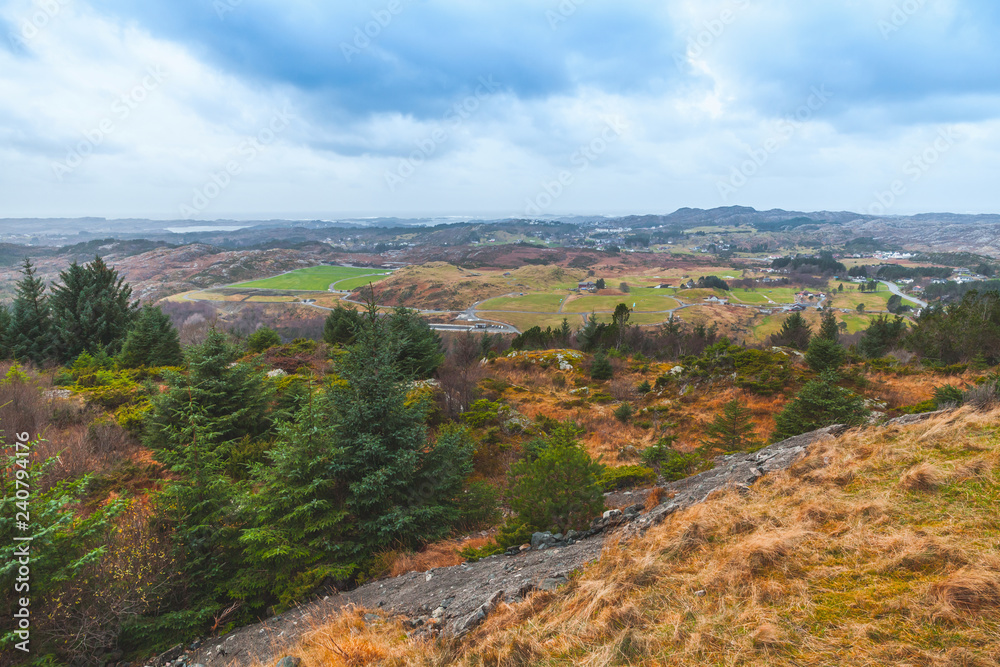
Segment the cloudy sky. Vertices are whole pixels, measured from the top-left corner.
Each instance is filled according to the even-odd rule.
[[[899,214],[936,211],[1000,212],[996,194],[1000,172],[1000,3],[992,0],[357,0],[0,0],[0,217],[300,218],[377,215],[520,215],[666,213],[681,207],[734,205]]]

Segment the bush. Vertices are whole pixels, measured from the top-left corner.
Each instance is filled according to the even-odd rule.
[[[674,481],[685,478],[698,470],[702,460],[696,453],[683,453],[672,448],[676,438],[666,437],[660,439],[657,443],[643,450],[640,456],[642,461],[648,465],[654,467],[658,470],[661,477],[668,481]]]
[[[535,461],[521,460],[511,467],[509,492],[510,504],[520,521],[532,529],[542,531],[565,532],[570,529],[587,529],[592,518],[603,511],[603,500],[598,478],[603,471],[600,465],[592,460],[576,439],[576,430],[570,426],[565,426],[553,433],[548,444]]]
[[[599,352],[594,355],[590,369],[591,378],[595,380],[609,380],[614,376],[614,371],[610,361],[605,353]]]
[[[814,337],[810,342],[805,357],[806,362],[811,369],[819,373],[838,369],[845,362],[845,350],[835,341],[820,337]]]
[[[600,481],[601,487],[605,492],[651,484],[656,481],[656,472],[650,468],[636,465],[607,468],[602,475]]]
[[[945,385],[934,388],[933,399],[935,406],[939,409],[950,407],[959,406],[963,404],[964,400],[963,392],[959,388],[952,385]]]
[[[776,428],[771,441],[778,441],[835,424],[854,426],[865,423],[870,413],[861,397],[835,384],[840,378],[833,372],[824,372],[819,379],[808,382],[797,395],[776,418]]]
[[[495,487],[484,481],[474,481],[469,484],[457,500],[459,515],[456,525],[460,530],[467,531],[490,528],[498,522],[501,516],[500,507],[501,494]]]
[[[258,354],[272,347],[281,345],[282,341],[278,333],[267,327],[261,327],[251,334],[247,339],[247,345],[248,349],[251,353]]]
[[[646,394],[650,392],[652,388],[648,380],[643,380],[637,387],[637,391],[641,394]]]
[[[634,413],[634,409],[629,402],[623,402],[619,407],[614,410],[614,415],[620,422],[625,423],[629,422]]]

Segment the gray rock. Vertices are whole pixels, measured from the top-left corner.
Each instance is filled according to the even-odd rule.
[[[570,582],[567,577],[559,575],[561,576],[546,578],[541,581],[539,588],[544,591],[552,591]]]
[[[537,532],[532,535],[531,542],[531,548],[536,549],[544,549],[558,544],[560,540],[550,532]]]
[[[302,662],[300,658],[291,656],[287,656],[280,659],[277,663],[275,667],[298,667]]]
[[[487,601],[466,618],[456,622],[453,628],[455,636],[461,636],[469,632],[481,623],[493,610],[503,597],[504,591],[495,591]]]

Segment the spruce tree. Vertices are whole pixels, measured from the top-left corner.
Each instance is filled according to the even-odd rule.
[[[807,365],[816,372],[833,371],[839,368],[845,362],[846,351],[836,342],[824,337],[816,336],[810,342],[805,357]]]
[[[773,345],[786,346],[801,350],[805,350],[808,346],[812,333],[811,329],[800,313],[794,312],[785,319],[778,334],[771,336],[771,342]]]
[[[354,343],[356,332],[362,321],[361,315],[355,310],[338,305],[327,317],[324,326],[323,340],[330,345],[349,345]]]
[[[827,309],[822,316],[821,324],[818,337],[838,344],[840,336],[838,325],[833,309]]]
[[[771,441],[778,441],[835,424],[854,426],[864,423],[870,413],[862,397],[836,385],[839,378],[834,372],[823,372],[818,379],[808,382],[776,418],[776,428]]]
[[[7,343],[10,356],[18,360],[29,360],[39,365],[53,356],[52,317],[44,283],[37,275],[30,259],[26,258],[21,271],[23,278],[17,283],[16,294],[12,307],[7,337]]]
[[[749,450],[759,444],[755,436],[751,410],[737,397],[723,405],[723,410],[706,429],[705,434],[704,446],[709,449],[717,449],[726,453]]]
[[[146,304],[138,314],[135,321],[126,338],[119,360],[122,365],[129,368],[172,366],[180,366],[184,361],[177,331],[166,314],[158,307]]]
[[[397,343],[397,365],[406,380],[425,379],[431,377],[444,360],[441,338],[416,311],[400,307],[395,309],[388,317],[388,330],[386,334]]]
[[[94,355],[102,353],[113,355],[119,352],[138,311],[138,304],[131,301],[132,288],[116,270],[111,268],[98,256],[93,261],[82,267],[74,262],[59,275],[61,283],[53,286],[51,301],[57,353],[62,362],[69,362],[84,351]]]
[[[331,577],[339,582],[352,576],[379,551],[443,537],[459,517],[458,497],[472,468],[473,443],[463,429],[443,428],[434,442],[429,441],[425,422],[429,405],[408,399],[408,377],[402,366],[400,351],[406,341],[398,338],[389,318],[381,317],[372,304],[355,333],[357,340],[337,362],[337,379],[320,392],[311,392],[293,423],[283,426],[270,455],[272,463],[257,468],[255,485],[259,490],[246,505],[255,508],[254,526],[241,539],[252,569],[241,579],[237,594],[245,598],[271,594],[285,607]]]
[[[11,315],[6,305],[0,303],[0,361],[9,358],[9,347],[7,341],[7,335],[10,328]]]
[[[611,363],[606,354],[602,351],[598,351],[593,358],[590,369],[591,378],[597,380],[609,380],[614,376],[614,371]]]
[[[171,466],[190,437],[188,431],[191,411],[195,410],[204,419],[206,435],[200,436],[203,445],[219,448],[219,459],[224,459],[228,450],[244,439],[254,440],[266,436],[271,428],[269,409],[271,392],[263,370],[247,362],[234,363],[238,351],[227,340],[224,334],[212,328],[203,344],[189,348],[186,373],[168,372],[164,376],[170,389],[155,399],[147,424],[145,443],[156,451],[158,460]]]

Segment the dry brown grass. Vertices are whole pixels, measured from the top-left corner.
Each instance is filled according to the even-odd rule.
[[[479,548],[484,546],[492,540],[491,536],[480,536],[472,538],[447,540],[430,544],[417,552],[409,552],[395,555],[387,569],[390,576],[398,576],[411,572],[425,572],[432,569],[457,565],[465,560],[459,555],[459,551],[467,547]]]
[[[993,433],[1000,414],[962,411],[909,427],[851,432],[818,448],[792,472],[774,474],[759,481],[748,494],[723,492],[701,505],[676,514],[642,538],[622,543],[608,541],[603,558],[558,592],[537,594],[518,604],[500,606],[490,618],[460,644],[408,641],[397,626],[387,623],[380,635],[367,627],[350,636],[361,642],[375,642],[381,653],[371,653],[373,664],[535,665],[539,664],[760,665],[996,665],[1000,650],[1000,529],[994,506],[1000,490],[993,473],[1000,444]],[[307,665],[351,664],[328,651],[319,661],[304,653]]]

